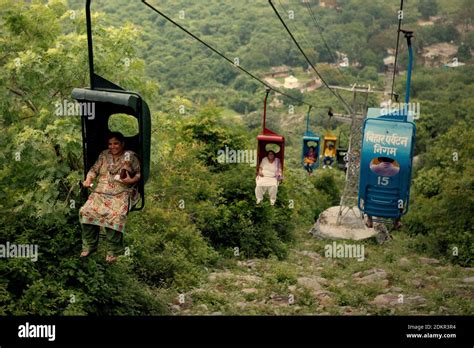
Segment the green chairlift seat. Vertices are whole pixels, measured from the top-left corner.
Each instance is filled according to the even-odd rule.
[[[72,93],[72,97],[81,103],[94,103],[95,107],[95,114],[92,118],[85,115],[81,115],[84,159],[84,171],[85,176],[102,151],[108,148],[107,139],[107,135],[110,131],[108,125],[110,116],[117,114],[126,114],[135,117],[138,122],[138,134],[125,138],[125,149],[134,151],[138,156],[140,162],[142,174],[141,180],[138,183],[138,190],[140,194],[141,207],[134,206],[131,210],[139,210],[143,208],[144,204],[144,185],[148,179],[150,171],[151,116],[149,108],[146,102],[137,93],[123,90],[75,88]]]
[[[141,178],[137,184],[140,198],[133,207],[129,207],[129,211],[143,209],[145,202],[144,186],[150,174],[151,115],[147,104],[138,93],[125,90],[119,86],[94,73],[94,62],[90,8],[91,0],[86,0],[86,16],[90,78],[91,88],[74,88],[71,96],[80,103],[92,103],[94,107],[94,115],[81,115],[84,165],[84,179],[102,151],[108,148],[107,136],[110,131],[108,125],[110,117],[115,114],[125,114],[135,117],[138,122],[138,134],[130,137],[125,137],[125,150],[134,151],[139,157],[141,168]],[[84,189],[81,195],[85,196],[89,193]],[[81,108],[82,112],[89,108]]]

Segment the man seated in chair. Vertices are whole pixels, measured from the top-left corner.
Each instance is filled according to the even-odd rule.
[[[323,165],[324,163],[323,168],[327,168],[328,164],[331,170],[334,162],[334,159],[336,155],[336,151],[333,143],[329,143],[327,148],[325,149],[324,154]]]
[[[265,193],[268,192],[270,197],[270,201],[271,205],[274,205],[276,201],[278,186],[282,179],[282,174],[281,163],[279,159],[275,157],[275,152],[270,150],[267,154],[267,157],[264,157],[259,165],[256,180],[256,187],[255,192],[258,205],[262,201]]]

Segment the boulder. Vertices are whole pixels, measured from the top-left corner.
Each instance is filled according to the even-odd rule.
[[[392,287],[391,289],[390,287],[390,292],[399,293],[403,292],[403,289],[399,287]]]
[[[246,289],[242,289],[241,292],[245,294],[254,294],[258,292],[259,291],[255,288],[244,288]]]
[[[423,283],[424,282],[420,279],[415,278],[410,281],[411,285],[415,286],[416,288],[420,288],[424,287]]]
[[[426,280],[433,281],[435,282],[440,280],[440,277],[436,276],[430,276],[426,277]]]
[[[306,256],[315,261],[317,261],[321,260],[322,256],[319,254],[315,252],[304,250],[302,251],[296,251],[296,253],[302,255]]]
[[[370,303],[375,305],[378,307],[383,307],[399,305],[401,304],[399,295],[397,294],[381,294],[372,299],[374,300],[368,303]]]
[[[399,266],[400,266],[404,268],[408,268],[411,264],[409,260],[405,257],[401,257],[403,258],[400,258],[398,262]]]
[[[329,281],[325,278],[321,277],[315,277],[315,278],[317,281],[319,283],[326,286],[329,285]]]
[[[345,213],[339,225],[337,223],[337,218],[339,214],[340,206],[335,206],[326,210],[319,215],[318,219],[309,232],[313,236],[318,239],[327,239],[336,240],[340,239],[351,240],[361,240],[373,237],[377,234],[376,230],[367,228],[364,222],[361,218],[361,213],[357,207],[352,207],[353,211],[349,211]]]
[[[298,284],[314,291],[316,291],[321,290],[321,286],[317,280],[312,278],[306,277],[301,277],[297,279]]]
[[[270,303],[276,306],[284,306],[289,305],[290,300],[289,296],[284,296],[280,295],[272,294],[270,299]]]
[[[439,264],[440,262],[439,260],[432,258],[419,257],[419,259],[420,263],[425,264]]]
[[[405,296],[398,294],[394,294],[388,293],[390,294],[381,294],[375,297],[373,301],[368,302],[379,307],[390,307],[404,305],[408,304],[409,305],[421,306],[425,305],[426,301],[425,297],[419,296]]]
[[[408,296],[404,298],[404,303],[414,305],[419,305],[417,306],[423,305],[426,303],[426,299],[423,297],[418,295],[416,296]]]
[[[234,276],[231,272],[227,271],[223,271],[225,272],[214,272],[209,274],[208,279],[211,282],[213,282],[219,279],[226,278],[231,278]]]
[[[321,306],[327,306],[334,305],[335,302],[332,296],[333,295],[331,292],[324,290],[320,290],[315,293],[315,297],[319,302]]]
[[[208,310],[208,308],[206,304],[199,304],[196,308],[197,310],[207,312]]]
[[[388,286],[389,282],[387,278],[387,274],[385,270],[374,268],[376,269],[372,269],[361,272],[356,272],[358,273],[353,274],[354,281],[357,283],[361,284],[378,283],[382,285],[384,287]]]
[[[247,303],[243,302],[237,302],[236,305],[237,308],[242,309],[246,307],[247,307]]]

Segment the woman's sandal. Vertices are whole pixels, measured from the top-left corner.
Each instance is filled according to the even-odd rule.
[[[108,255],[107,254],[106,261],[107,262],[110,264],[115,263],[117,261],[117,257],[116,256]]]
[[[91,251],[87,250],[83,250],[80,255],[81,258],[85,258],[91,255]]]
[[[93,254],[96,250],[83,250],[80,255],[80,258],[86,258]]]

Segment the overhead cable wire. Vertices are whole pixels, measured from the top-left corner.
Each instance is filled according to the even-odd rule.
[[[310,47],[312,50],[314,45],[311,44],[306,37],[306,35],[302,34],[300,35],[307,45],[309,47]],[[281,0],[278,0],[280,8],[286,13],[289,13],[288,9],[285,6],[282,2]],[[314,48],[314,52],[310,52],[313,53],[315,58],[314,61],[317,61],[317,59],[315,47]],[[293,32],[295,33],[299,32],[295,29],[295,26],[293,26]],[[288,26],[291,30],[289,22],[287,23]],[[295,37],[296,39],[296,34]]]
[[[321,26],[316,18],[316,17],[309,2],[305,2],[306,7],[316,27],[324,45],[326,48],[337,69],[339,73],[343,78],[348,85],[350,85],[346,75],[342,72],[337,64],[337,60],[335,56],[333,55],[332,51],[327,43],[325,37],[324,39],[323,31]]]
[[[277,10],[272,2],[272,0],[268,0],[275,13],[290,36],[297,47],[305,58],[308,63],[312,68],[323,83],[330,91],[343,105],[348,113],[352,113],[352,109],[342,97],[332,89],[318,71],[314,65],[310,60],[294,36]]]
[[[190,36],[199,42],[230,63],[234,66],[265,86],[270,89],[280,94],[300,103],[310,106],[315,107],[309,103],[294,97],[274,87],[261,79],[244,68],[239,64],[235,64],[235,62],[213,47],[185,28],[162,12],[157,9],[146,1],[147,0],[142,0],[142,4],[143,3],[164,18],[168,21],[176,26]]]
[[[394,95],[394,89],[395,77],[397,69],[397,62],[399,46],[399,42],[401,29],[401,25],[403,17],[403,4],[404,0],[401,0],[400,7],[400,9],[398,13],[398,23],[397,36],[396,49],[394,63],[394,68],[392,80],[391,93],[390,98],[392,99]]]
[[[313,49],[313,46],[308,40],[304,34],[301,34],[302,39],[303,39],[309,48]],[[280,6],[283,11],[283,12],[290,13],[280,0],[278,0]],[[299,32],[294,28],[293,31],[295,32]],[[314,49],[314,54],[316,58],[316,56],[315,50]],[[289,23],[288,26],[290,26]],[[318,59],[314,59],[316,60]]]

